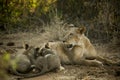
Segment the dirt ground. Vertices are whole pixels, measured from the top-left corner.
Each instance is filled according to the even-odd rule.
[[[58,72],[54,72],[52,71],[43,75],[37,77],[22,79],[25,80],[120,80],[120,66],[106,66],[96,67],[80,65],[64,65],[65,69],[64,71]],[[1,43],[3,40],[4,44],[5,44],[10,41],[15,42],[15,45],[18,46],[22,46],[24,42],[25,43],[26,43],[36,46],[41,46],[41,44],[48,41],[48,39],[46,38],[42,38],[40,37],[46,35],[44,34],[40,34],[24,33],[20,33],[16,34],[12,34],[3,36],[4,35],[0,35],[0,39]],[[118,52],[112,52],[108,50],[109,51],[105,51],[108,49],[102,45],[96,45],[96,49],[97,49],[99,55],[103,56],[110,59],[114,61],[119,61],[120,59],[120,53]]]

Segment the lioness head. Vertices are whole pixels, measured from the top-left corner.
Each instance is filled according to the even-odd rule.
[[[82,41],[82,37],[84,36],[84,31],[85,33],[86,29],[85,27],[81,27],[79,28],[71,28],[71,29],[65,37],[64,42],[66,43],[76,45],[74,44],[79,44],[80,40]],[[82,42],[81,41],[81,43],[82,43]]]

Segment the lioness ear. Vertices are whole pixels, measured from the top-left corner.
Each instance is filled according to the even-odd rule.
[[[81,28],[77,29],[77,33],[83,34],[86,30],[86,28],[84,27],[79,27]]]

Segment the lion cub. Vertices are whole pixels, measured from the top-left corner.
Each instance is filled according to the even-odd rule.
[[[48,48],[42,48],[40,52],[40,56],[38,57],[36,62],[39,61],[39,64],[40,62],[44,62],[46,65],[47,69],[45,70],[50,71],[50,70],[56,69],[60,71],[64,69],[64,67],[61,66],[61,63],[58,55],[53,51],[51,49],[48,49]],[[44,61],[40,61],[39,59],[43,58],[44,59]],[[44,61],[45,61],[45,62]],[[44,70],[43,71],[44,71]]]
[[[38,76],[53,70],[56,69],[54,70],[59,71],[64,70],[64,67],[61,66],[60,60],[58,56],[57,54],[56,56],[56,52],[55,54],[51,49],[43,48],[39,51],[41,52],[37,54],[34,54],[37,56],[34,62],[35,68],[35,70],[38,70],[34,72],[37,72],[33,74],[30,74],[24,77],[25,78],[33,77]]]
[[[13,74],[20,76],[25,76],[27,75],[23,73],[26,73],[32,70],[32,66],[33,62],[32,62],[34,58],[34,54],[37,54],[33,52],[36,52],[36,48],[32,47],[33,46],[29,47],[28,46],[27,44],[26,44],[24,49],[17,50],[16,54],[11,54],[10,56],[10,60],[8,62],[8,68],[7,66],[8,71],[9,71]]]

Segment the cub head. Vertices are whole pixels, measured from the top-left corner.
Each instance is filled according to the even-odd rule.
[[[25,50],[23,54],[27,55],[32,56],[35,58],[37,58],[39,54],[39,47],[30,46],[27,44],[25,44]]]
[[[82,27],[78,28],[71,28],[67,35],[66,34],[65,38],[63,42],[70,44],[73,44],[74,45],[79,43],[83,37],[86,30],[86,28],[85,27]]]
[[[56,48],[58,43],[56,42],[50,41],[52,42],[48,42],[45,44],[45,48],[51,49],[55,49]]]

